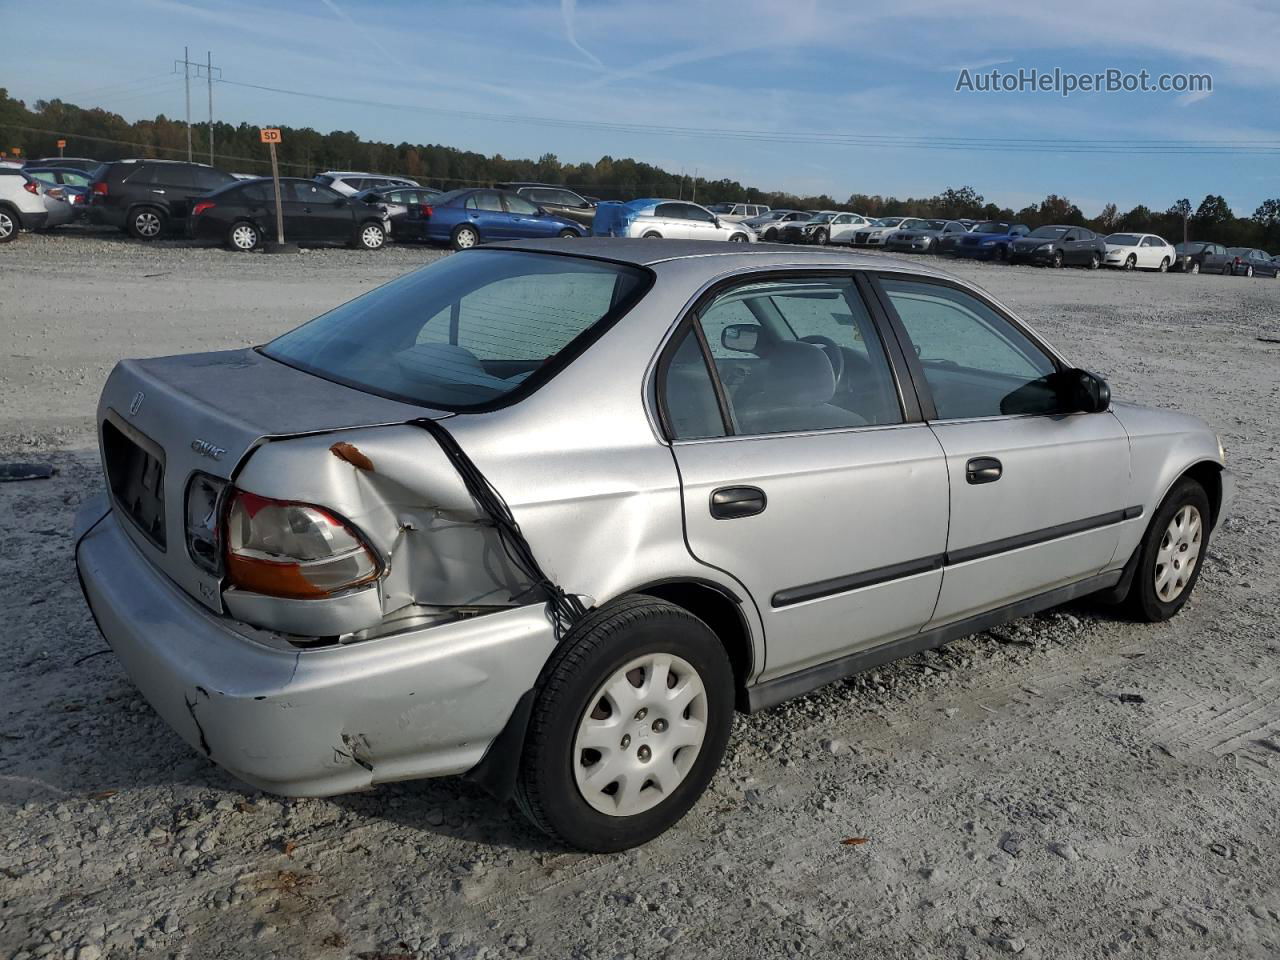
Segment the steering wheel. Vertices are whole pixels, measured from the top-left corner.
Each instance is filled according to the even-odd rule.
[[[799,341],[820,346],[826,354],[831,364],[833,370],[835,383],[839,386],[843,378],[845,367],[845,355],[841,347],[831,338],[820,335],[812,335],[799,338]]]

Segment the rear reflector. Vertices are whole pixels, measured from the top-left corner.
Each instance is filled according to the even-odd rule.
[[[38,184],[32,181],[24,182],[24,189],[28,192],[34,195],[39,195],[40,191]]]

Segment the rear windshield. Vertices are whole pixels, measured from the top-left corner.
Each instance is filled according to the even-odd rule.
[[[1010,224],[1006,222],[987,222],[977,224],[972,228],[972,232],[983,234],[1006,234],[1012,229]]]
[[[1030,233],[1028,237],[1037,238],[1049,238],[1053,239],[1062,237],[1067,232],[1068,228],[1063,226],[1046,226],[1038,228]]]
[[[262,349],[267,356],[316,375],[378,395],[447,410],[484,408],[518,392],[530,393],[624,313],[648,290],[649,274],[634,267],[567,256],[495,250],[452,255],[380,287],[280,337]]]
[[[1182,254],[1186,254],[1190,255],[1198,253],[1205,249],[1209,245],[1203,242],[1191,242],[1189,243],[1180,243],[1175,246],[1175,251]]]
[[[1105,238],[1105,242],[1113,245],[1124,246],[1136,246],[1140,244],[1141,239],[1140,235],[1118,233],[1109,235]]]

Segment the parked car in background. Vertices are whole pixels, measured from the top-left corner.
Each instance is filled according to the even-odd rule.
[[[94,223],[113,226],[125,231],[136,239],[147,241],[155,239],[171,229],[183,229],[193,200],[236,181],[231,175],[207,165],[182,161],[139,159],[126,159],[105,164],[96,171],[90,190],[89,220]]]
[[[793,220],[785,224],[779,232],[778,241],[788,243],[806,243],[814,230],[819,226],[827,224],[842,212],[831,210],[810,211],[805,218]]]
[[[72,219],[72,206],[63,197],[62,188],[45,184],[16,167],[0,167],[0,243],[12,242],[21,230],[38,231],[58,226]]]
[[[556,237],[567,239],[585,237],[588,231],[575,220],[545,212],[537,205],[513,192],[486,188],[467,188],[444,193],[433,199],[423,223],[423,236],[430,241],[449,244],[459,250],[496,240]]]
[[[48,157],[25,161],[27,167],[45,168],[49,167],[78,170],[87,174],[91,174],[103,165],[103,161],[90,158],[62,157]]]
[[[1230,272],[1232,258],[1228,256],[1227,249],[1224,245],[1212,242],[1190,241],[1175,245],[1175,258],[1172,269],[1189,274],[1207,273],[1226,274]]]
[[[67,202],[72,204],[74,218],[86,218],[91,179],[87,173],[71,168],[51,168],[33,167],[29,165],[23,168],[25,173],[48,185],[60,187]]]
[[[983,290],[930,268],[832,252],[588,240],[578,244],[527,242],[463,252],[402,276],[260,347],[121,361],[108,376],[94,418],[106,482],[76,514],[72,548],[84,597],[114,656],[161,718],[204,760],[263,791],[311,797],[363,790],[385,782],[467,773],[562,845],[606,853],[643,844],[676,825],[711,783],[730,740],[735,710],[757,712],[853,674],[1084,596],[1126,607],[1126,617],[1154,623],[1174,618],[1190,599],[1235,491],[1218,436],[1195,416],[1112,401],[1106,382],[1076,366]],[[1131,766],[1130,743],[1119,737],[1106,762]]]
[[[354,200],[371,207],[379,208],[386,213],[390,226],[391,236],[397,240],[423,239],[423,229],[426,218],[431,215],[431,204],[435,198],[442,195],[442,191],[421,187],[394,187],[367,190],[355,195]]]
[[[755,242],[755,232],[741,222],[721,221],[708,209],[691,202],[667,199],[648,198],[623,203],[606,201],[598,204],[592,230],[594,236],[630,237],[649,239],[701,239],[740,242]]]
[[[884,249],[897,252],[936,253],[943,237],[953,236],[957,238],[968,230],[959,222],[952,220],[931,219],[920,221],[905,229],[901,227],[889,234],[883,245]]]
[[[417,181],[404,177],[353,171],[326,171],[315,175],[314,180],[346,196],[353,196],[365,190],[385,188],[400,186],[415,187],[420,186]]]
[[[832,244],[852,245],[857,231],[866,228],[871,221],[860,214],[845,212],[839,212],[824,222],[809,222],[804,229],[803,242],[819,245]]]
[[[1028,225],[994,220],[977,223],[966,233],[960,236],[952,252],[957,256],[966,258],[1004,260],[1008,258],[1010,247],[1015,240],[1030,233]]]
[[[1037,228],[1025,237],[1015,240],[1010,248],[1008,262],[1012,264],[1025,262],[1058,267],[1073,265],[1096,269],[1101,265],[1106,253],[1106,245],[1102,237],[1083,227],[1067,225],[1045,225]]]
[[[1228,249],[1227,253],[1229,258],[1230,271],[1233,275],[1250,277],[1257,276],[1276,277],[1277,266],[1270,254],[1261,249],[1237,247]]]
[[[900,229],[908,229],[924,222],[921,218],[890,216],[872,220],[866,225],[858,229],[855,233],[853,244],[857,246],[867,246],[871,247],[882,246],[889,235]]]
[[[962,238],[972,232],[976,222],[963,220],[957,220],[963,229],[961,232],[945,232],[940,236],[933,252],[940,255],[952,255]]]
[[[722,220],[739,222],[769,213],[771,208],[767,205],[743,203],[717,203],[705,207]]]
[[[280,178],[281,203],[286,241],[305,245],[344,244],[375,251],[383,246],[390,227],[386,212],[380,208],[367,205],[312,180],[300,178]],[[238,180],[194,201],[188,223],[188,235],[198,242],[219,242],[236,252],[249,252],[276,236],[276,209],[274,183],[270,177],[253,180]]]
[[[549,214],[568,218],[581,224],[589,230],[594,218],[596,201],[583,196],[566,187],[546,184],[518,182],[514,183],[496,184],[497,188],[511,191],[540,207]]]
[[[1103,260],[1105,266],[1127,270],[1145,269],[1167,272],[1176,258],[1176,250],[1162,238],[1156,235],[1137,233],[1113,233],[1104,238],[1106,250]]]
[[[759,239],[768,242],[778,242],[780,232],[790,223],[806,221],[812,216],[811,212],[794,210],[771,210],[769,213],[742,221],[746,225],[756,232]]]

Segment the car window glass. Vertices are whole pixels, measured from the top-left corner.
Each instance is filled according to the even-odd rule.
[[[683,219],[683,205],[675,203],[663,203],[657,205],[654,210],[654,217],[665,219]]]
[[[273,188],[267,183],[253,183],[245,186],[235,192],[243,203],[265,203],[274,201]]]
[[[539,211],[538,207],[534,204],[523,198],[513,194],[508,194],[505,198],[507,205],[508,212],[519,215],[537,215]]]
[[[474,208],[483,211],[503,212],[503,208],[501,198],[497,192],[489,191],[481,191],[472,196],[475,204]],[[468,206],[473,206],[469,201]]]
[[[883,278],[882,284],[919,358],[940,420],[1056,411],[1057,404],[1047,378],[1057,370],[1052,360],[1022,332],[989,306],[970,294],[943,285]]]
[[[36,171],[29,174],[32,177],[45,183],[52,184],[58,184],[57,176],[54,173],[45,171]]]
[[[686,219],[709,223],[714,221],[714,215],[708,211],[700,207],[686,203],[684,206],[685,211],[684,215]]]
[[[691,324],[685,330],[667,368],[663,385],[666,416],[674,439],[702,439],[724,436],[725,430],[712,379],[694,329]]]
[[[155,183],[177,189],[193,189],[196,185],[195,172],[194,168],[181,164],[156,164]]]
[[[726,291],[702,313],[700,321],[720,379],[724,384],[736,433],[763,434],[901,423],[902,415],[890,367],[871,320],[850,278],[811,278],[759,281]]]

